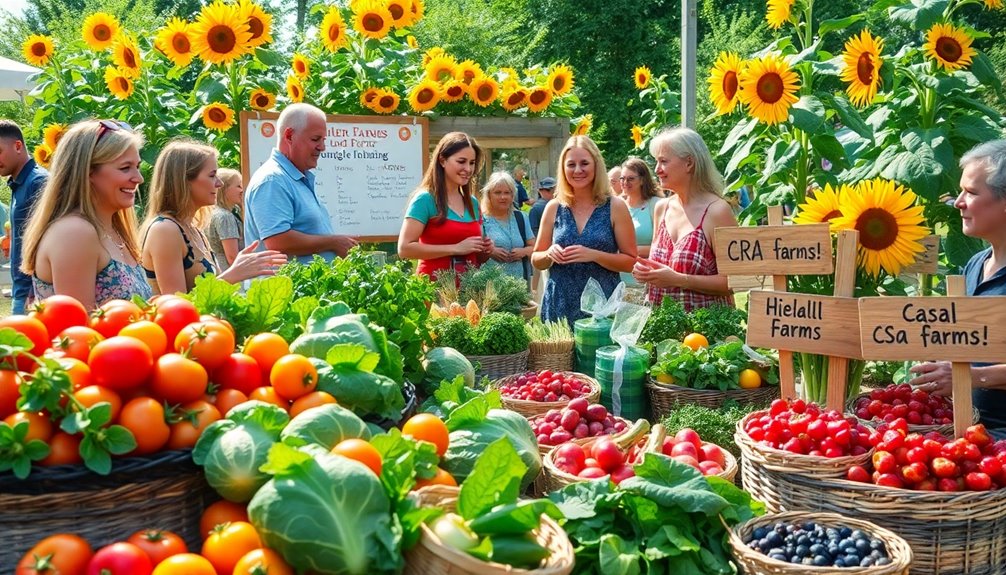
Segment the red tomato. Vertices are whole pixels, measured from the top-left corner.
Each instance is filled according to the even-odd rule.
[[[254,389],[248,396],[250,400],[257,400],[272,404],[282,408],[287,411],[290,406],[290,402],[282,398],[278,395],[273,387],[267,385]]]
[[[169,344],[175,341],[177,336],[182,329],[189,324],[198,321],[200,316],[194,304],[182,298],[175,296],[161,296],[156,301],[153,317],[153,321],[159,325],[165,332]]]
[[[127,542],[137,546],[146,553],[155,567],[168,557],[188,552],[188,548],[183,539],[178,535],[169,531],[161,530],[143,530],[135,533],[127,539]]]
[[[235,389],[221,389],[216,392],[213,402],[222,416],[224,416],[234,407],[249,400],[248,396],[244,393]]]
[[[131,543],[117,542],[102,548],[97,552],[88,564],[87,575],[150,575],[153,569],[152,561],[147,554],[137,546]]]
[[[54,431],[52,421],[47,417],[41,413],[25,412],[17,412],[6,417],[3,421],[12,428],[22,422],[28,422],[28,431],[24,441],[31,441],[37,439],[48,442]]]
[[[193,323],[186,326],[179,332],[174,341],[175,350],[181,353],[188,352],[189,356],[210,371],[214,370],[226,362],[230,355],[234,352],[235,344],[234,333],[225,325],[215,320],[211,321]]]
[[[195,361],[177,353],[168,353],[157,359],[153,372],[150,389],[155,396],[164,400],[171,404],[187,403],[201,398],[206,391],[208,383],[207,369]]]
[[[268,379],[273,365],[279,358],[290,353],[289,346],[285,340],[277,334],[269,332],[265,332],[253,336],[246,341],[243,351],[257,361],[266,379]]]
[[[17,566],[15,575],[85,575],[88,564],[93,556],[93,551],[87,541],[77,535],[69,534],[57,534],[45,538],[40,541],[22,557]]]
[[[45,350],[49,348],[51,341],[46,327],[39,319],[25,315],[13,315],[0,319],[0,328],[9,327],[28,337],[33,346],[27,351],[37,357],[41,357]],[[33,372],[34,360],[20,355],[17,359],[17,366],[20,371]]]
[[[63,353],[65,357],[70,357],[86,362],[93,347],[105,338],[99,332],[85,325],[79,326],[70,326],[59,332],[52,340],[52,349]]]
[[[90,326],[97,331],[104,337],[108,338],[116,336],[123,327],[142,318],[144,313],[137,305],[129,301],[116,299],[105,303],[91,314]]]
[[[70,326],[87,326],[89,318],[86,308],[76,299],[67,295],[56,294],[34,304],[30,315],[40,320],[46,327],[49,334],[57,334]]]
[[[19,388],[21,379],[17,371],[10,369],[4,369],[0,371],[0,418],[4,418],[16,412],[17,411],[16,404],[20,396]]]
[[[210,505],[205,509],[200,519],[200,533],[205,540],[216,527],[224,523],[239,522],[248,522],[249,520],[245,506],[241,504],[225,500],[221,500]]]
[[[250,356],[240,352],[233,353],[213,372],[212,381],[222,388],[238,390],[247,395],[263,384],[262,372],[257,362]]]
[[[113,336],[97,344],[92,350],[88,360],[95,383],[116,390],[133,388],[141,385],[146,381],[153,371],[153,358],[149,348],[141,341],[131,337]]]

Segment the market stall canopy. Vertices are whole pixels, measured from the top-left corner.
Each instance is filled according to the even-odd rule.
[[[42,70],[8,58],[0,57],[0,101],[20,101],[35,85],[30,78]]]

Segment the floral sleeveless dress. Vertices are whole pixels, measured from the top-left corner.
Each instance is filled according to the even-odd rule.
[[[580,308],[580,298],[589,278],[593,278],[598,281],[606,295],[610,297],[620,280],[618,273],[607,269],[595,262],[580,262],[569,264],[552,264],[542,303],[542,319],[553,321],[565,318],[571,325],[575,320],[588,317]],[[556,214],[553,232],[553,243],[564,247],[575,245],[615,254],[618,250],[611,218],[611,203],[609,199],[603,205],[595,207],[582,232],[578,232],[576,222],[571,209],[560,204]]]
[[[131,299],[133,295],[138,295],[144,299],[148,299],[153,295],[152,290],[145,277],[144,271],[140,265],[130,265],[112,258],[107,265],[97,273],[95,288],[95,302],[98,307],[113,299]],[[55,294],[54,285],[34,276],[32,278],[35,302]]]

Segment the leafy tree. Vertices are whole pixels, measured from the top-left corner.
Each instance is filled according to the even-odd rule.
[[[412,30],[419,44],[424,50],[438,45],[460,60],[470,59],[485,65],[508,66],[520,69],[531,63],[531,52],[548,40],[544,27],[536,27],[528,10],[531,3],[527,0],[432,0],[426,3],[426,10],[423,20]]]

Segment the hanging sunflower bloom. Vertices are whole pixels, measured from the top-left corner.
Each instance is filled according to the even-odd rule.
[[[45,66],[54,53],[54,45],[51,37],[36,34],[28,37],[22,45],[22,53],[26,61],[33,66]]]
[[[798,205],[797,213],[793,218],[793,222],[797,224],[834,223],[835,218],[842,216],[842,200],[846,194],[855,192],[848,184],[843,184],[837,189],[833,188],[829,183],[822,189],[817,189],[812,195],[808,194],[806,202]]]
[[[711,99],[720,115],[732,113],[740,101],[739,96],[739,75],[743,66],[742,62],[738,54],[731,52],[721,52],[713,66],[708,80]]]
[[[409,47],[414,50],[419,48],[418,42],[415,36],[411,35],[407,35],[406,42]]]
[[[347,26],[338,7],[332,6],[328,10],[323,18],[319,32],[322,43],[328,51],[333,53],[348,45],[347,30]]]
[[[361,106],[372,109],[375,111],[377,110],[373,108],[376,97],[381,93],[381,89],[376,87],[369,87],[360,93],[360,102]]]
[[[134,86],[132,81],[129,77],[125,75],[117,68],[113,66],[110,66],[105,69],[104,78],[107,87],[110,93],[119,100],[123,100],[129,97],[134,92]]]
[[[747,105],[749,114],[768,125],[773,125],[787,120],[789,108],[798,100],[796,93],[799,88],[799,78],[783,57],[769,53],[761,58],[750,61],[741,71],[739,75],[741,102]]]
[[[53,151],[57,148],[59,142],[68,129],[66,124],[57,123],[47,125],[43,130],[43,143]]]
[[[926,35],[926,41],[924,48],[926,55],[934,60],[948,72],[952,72],[970,66],[972,59],[977,53],[972,47],[973,40],[964,29],[951,24],[937,23],[930,28]]]
[[[139,49],[135,38],[121,30],[117,35],[112,47],[112,58],[113,62],[120,70],[125,75],[133,79],[139,78],[141,70],[141,62]]]
[[[635,69],[634,74],[634,82],[637,89],[642,90],[649,86],[652,78],[652,71],[646,66],[640,66]]]
[[[514,89],[504,90],[501,99],[501,105],[507,112],[512,112],[526,105],[529,92],[527,89],[517,86]]]
[[[443,48],[439,47],[433,47],[424,52],[422,59],[422,65],[425,69],[432,60],[438,56],[447,56],[446,52]]]
[[[854,36],[847,41],[842,56],[844,67],[840,77],[848,83],[847,93],[853,104],[862,107],[870,104],[874,100],[880,84],[880,78],[879,74],[883,61],[880,55],[883,49],[884,43],[882,39],[873,37],[868,30],[863,30],[859,36]]]
[[[457,64],[454,68],[454,79],[461,82],[467,87],[478,77],[485,74],[479,64],[471,60],[466,60]],[[448,82],[443,79],[442,83]]]
[[[592,126],[593,120],[592,114],[585,114],[577,123],[571,135],[588,135]]]
[[[381,114],[390,114],[396,111],[400,104],[400,97],[392,91],[384,89],[377,96],[374,101],[375,103],[375,111]]]
[[[500,94],[500,87],[497,81],[493,77],[483,75],[473,81],[468,91],[469,97],[477,106],[484,108],[490,106],[493,102],[497,100]]]
[[[303,85],[296,75],[291,74],[287,76],[286,85],[287,95],[289,100],[296,103],[303,101],[304,93]]]
[[[390,30],[393,19],[391,13],[383,3],[375,0],[370,0],[361,3],[357,10],[354,10],[354,16],[353,25],[355,30],[363,37],[379,40],[387,36]]]
[[[631,137],[634,144],[634,148],[637,149],[643,147],[644,137],[643,131],[641,127],[637,125],[633,125],[631,129]]]
[[[208,128],[220,132],[224,132],[230,129],[234,124],[234,111],[228,106],[222,103],[216,102],[204,107],[202,114],[203,124]]]
[[[774,29],[779,29],[784,24],[789,21],[791,17],[794,0],[768,0],[767,5],[766,20],[770,27]]]
[[[307,79],[310,73],[310,64],[307,58],[301,54],[295,53],[292,60],[291,67],[295,75],[302,80]]]
[[[254,48],[272,42],[271,29],[271,24],[272,16],[268,13],[264,11],[262,7],[248,0],[240,0],[238,7],[239,19],[247,24],[251,35],[247,43],[250,48]]]
[[[436,82],[445,82],[456,77],[455,73],[458,65],[454,57],[443,54],[439,54],[432,57],[424,67],[425,72],[427,77]]]
[[[33,158],[38,165],[47,169],[50,167],[53,151],[50,147],[43,143],[35,147],[33,154]]]
[[[556,65],[550,72],[548,76],[547,83],[555,96],[561,96],[567,93],[572,89],[574,81],[572,69],[568,66],[564,65]]]
[[[261,88],[255,88],[252,92],[249,98],[249,104],[252,109],[263,111],[270,111],[275,105],[277,96]]]
[[[173,18],[166,23],[165,27],[158,31],[154,43],[156,48],[160,51],[177,67],[186,67],[191,62],[195,55],[192,45],[192,37],[190,31],[190,23],[180,18]]]
[[[457,102],[463,99],[468,92],[468,86],[462,82],[455,80],[451,80],[444,84],[443,83],[442,96],[442,101],[450,103]]]
[[[392,21],[392,25],[397,28],[404,28],[410,26],[412,22],[411,4],[411,0],[387,0],[385,5],[391,15]]]
[[[547,86],[537,86],[532,88],[528,95],[528,110],[533,113],[543,112],[551,104],[552,98],[552,92]]]
[[[236,5],[225,4],[218,1],[210,5],[204,7],[199,16],[190,28],[193,39],[193,48],[204,61],[216,64],[226,64],[251,51],[248,41],[252,38],[248,23],[241,18]]]
[[[925,220],[922,206],[914,206],[917,195],[892,181],[879,178],[861,182],[851,191],[841,195],[841,215],[833,219],[833,229],[856,229],[859,233],[859,265],[869,274],[875,277],[879,276],[882,270],[892,275],[898,275],[905,266],[912,264],[924,248],[920,240],[929,233],[923,224]]]
[[[414,25],[422,19],[425,11],[425,5],[424,0],[411,0],[410,10],[411,16],[409,26]]]
[[[97,12],[86,18],[82,26],[82,36],[86,44],[93,50],[98,51],[107,49],[111,46],[120,28],[118,20],[112,15],[102,12]]]
[[[438,104],[441,98],[441,85],[429,78],[422,80],[413,88],[408,97],[409,105],[415,112],[419,113],[431,110]]]

